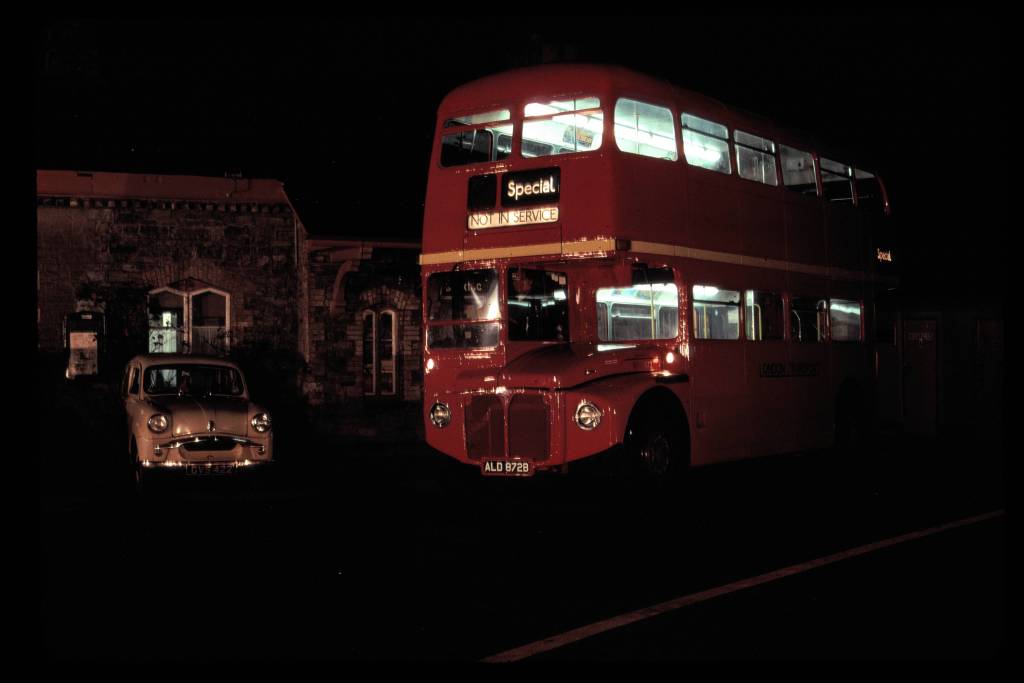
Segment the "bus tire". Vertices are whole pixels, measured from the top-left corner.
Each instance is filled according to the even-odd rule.
[[[625,449],[627,461],[627,470],[632,477],[642,482],[660,487],[677,483],[682,480],[689,468],[688,455],[688,441],[685,416],[680,408],[673,407],[664,400],[649,400],[638,402],[631,417],[625,440]]]

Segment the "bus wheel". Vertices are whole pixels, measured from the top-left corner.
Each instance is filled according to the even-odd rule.
[[[684,451],[684,441],[682,432],[678,424],[678,417],[669,414],[668,410],[656,410],[650,412],[634,426],[630,427],[626,451],[631,470],[642,480],[660,485],[679,479],[687,467]]]

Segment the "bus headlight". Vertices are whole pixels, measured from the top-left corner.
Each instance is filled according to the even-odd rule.
[[[577,407],[575,415],[575,421],[580,428],[588,431],[597,428],[600,424],[602,416],[602,411],[594,404],[585,400]]]
[[[450,408],[445,403],[437,402],[431,407],[430,414],[430,419],[436,428],[444,428],[451,422],[451,413]]]

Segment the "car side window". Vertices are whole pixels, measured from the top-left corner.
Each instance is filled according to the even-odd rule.
[[[130,384],[129,393],[133,395],[138,395],[139,391],[139,372],[138,368],[134,367],[131,370],[131,377]]]

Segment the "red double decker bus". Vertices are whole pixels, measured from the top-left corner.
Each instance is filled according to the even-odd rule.
[[[824,446],[853,437],[868,421],[876,365],[872,346],[875,296],[892,283],[892,251],[883,243],[889,204],[880,178],[853,159],[715,100],[621,68],[591,65],[551,65],[501,73],[457,88],[440,105],[427,189],[421,259],[424,327],[424,404],[427,442],[435,448],[488,474],[523,476],[609,451],[653,477],[668,477],[693,465]]]

